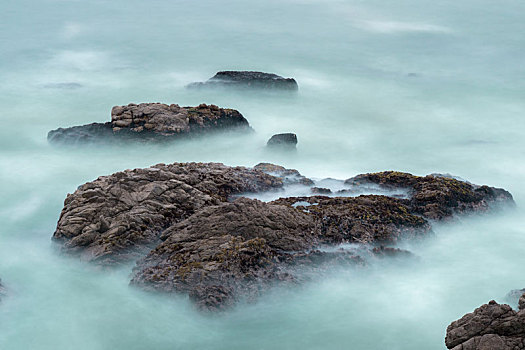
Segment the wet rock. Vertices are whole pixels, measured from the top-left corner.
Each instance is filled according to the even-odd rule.
[[[387,247],[380,245],[382,246],[372,248],[372,253],[377,257],[382,257],[380,258],[386,257],[393,258],[391,257],[400,258],[413,258],[414,254],[411,252],[407,250],[393,247]]]
[[[292,278],[282,269],[280,261],[293,260],[293,251],[303,251],[312,247],[317,243],[313,230],[312,217],[287,206],[273,205],[245,198],[240,198],[231,203],[224,203],[204,209],[187,219],[170,227],[161,236],[166,240],[149,253],[147,257],[139,262],[132,283],[153,290],[186,292],[190,294],[199,307],[207,309],[220,309],[228,306],[240,297],[254,300],[262,289],[279,280],[288,280]]]
[[[311,186],[315,183],[311,179],[307,178],[299,173],[296,169],[287,169],[282,166],[269,163],[259,163],[253,168],[265,173],[282,179],[284,184],[301,184],[307,186]]]
[[[384,196],[368,195],[364,195],[357,197],[326,197],[322,196],[281,198],[271,203],[293,206],[296,203],[309,203],[309,206],[299,205],[294,208],[307,212],[315,217],[317,231],[320,240],[326,243],[336,244],[343,243],[393,243],[404,237],[418,237],[432,232],[430,225],[424,218],[410,213],[407,201]]]
[[[243,89],[247,88],[258,89],[287,90],[296,91],[298,88],[297,82],[292,78],[285,78],[275,74],[252,71],[221,71],[205,82],[198,82],[187,85],[187,88],[207,88],[222,87]]]
[[[509,305],[503,304],[498,304],[494,300],[478,308],[472,313],[467,314],[460,319],[451,323],[447,328],[445,341],[447,348],[457,350],[502,350],[525,349],[525,310],[514,311]],[[525,299],[523,304],[525,307]]]
[[[296,134],[292,133],[283,133],[281,134],[276,134],[271,137],[267,142],[267,146],[271,148],[288,149],[295,149],[296,147],[297,142],[297,138]]]
[[[202,104],[196,107],[181,107],[175,104],[170,105],[158,103],[144,103],[140,104],[130,104],[126,106],[116,106],[111,109],[111,122],[103,123],[96,123],[68,128],[59,128],[48,133],[48,141],[54,143],[64,143],[68,144],[102,142],[129,141],[166,141],[203,134],[202,133],[230,130],[250,131],[249,123],[238,111],[231,109],[225,109],[212,105]]]
[[[216,163],[175,163],[169,165],[159,164],[149,168],[122,171],[109,176],[103,176],[81,186],[72,194],[68,194],[53,237],[55,241],[61,243],[63,251],[70,254],[79,254],[84,259],[104,264],[109,264],[137,259],[145,254],[158,243],[161,232],[173,224],[189,217],[199,209],[226,201],[230,195],[246,192],[257,192],[282,187],[282,180],[253,169],[238,167],[229,167]]]
[[[67,254],[77,254],[82,258],[105,266],[139,259],[133,274],[132,284],[145,289],[170,293],[187,293],[199,308],[214,310],[227,308],[239,300],[255,300],[260,293],[276,283],[299,283],[307,276],[317,276],[337,266],[360,266],[365,263],[358,250],[332,249],[339,243],[392,244],[405,237],[414,238],[431,233],[429,220],[421,215],[421,206],[411,198],[395,198],[377,195],[363,195],[355,198],[318,196],[282,198],[269,203],[245,198],[232,199],[244,193],[254,193],[279,189],[284,185],[311,185],[311,180],[304,178],[295,170],[263,162],[254,168],[230,167],[215,163],[175,163],[170,165],[159,164],[149,168],[129,170],[102,177],[81,186],[66,198],[53,238]],[[425,208],[436,204],[441,211],[456,209],[458,202],[453,200],[443,201],[444,194],[453,197],[455,192],[473,185],[462,183],[430,183],[424,190],[437,188],[438,193],[428,197]],[[380,247],[366,254],[386,257],[406,254],[395,248]],[[493,202],[493,192],[504,191],[489,188],[482,191],[477,204],[466,208],[478,209],[480,201]],[[418,194],[421,178],[403,175],[410,183],[414,197]],[[470,192],[459,193],[469,199]],[[406,183],[399,178],[392,183]],[[434,216],[437,220],[448,216]],[[484,187],[472,187],[471,191]]]
[[[497,203],[514,204],[513,198],[510,193],[502,189],[485,186],[478,186],[449,177],[429,175],[423,177],[401,172],[386,171],[386,172],[363,174],[347,180],[344,184],[355,186],[365,185],[370,183],[377,184],[387,189],[403,188],[408,190],[411,197],[409,206],[411,211],[422,215],[430,219],[442,219],[450,217],[455,213],[474,212],[486,211]]]
[[[329,188],[313,187],[312,186],[311,191],[314,194],[331,194],[332,192]]]

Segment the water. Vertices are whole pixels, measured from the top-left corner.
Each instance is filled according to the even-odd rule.
[[[525,287],[520,270],[525,260],[520,248],[525,242],[522,205],[525,193],[524,101],[525,3],[513,0],[493,1],[336,1],[305,0],[257,1],[140,1],[2,0],[0,8],[0,276],[10,292],[0,305],[0,349],[437,349],[443,349],[444,328],[452,321],[490,299],[501,300],[510,289]],[[225,315],[207,316],[195,311],[185,296],[168,298],[144,293],[128,287],[130,267],[105,272],[59,255],[50,241],[66,194],[84,182],[119,170],[175,161],[212,161],[251,166],[265,160],[298,169],[307,177],[344,179],[368,171],[399,170],[417,174],[450,173],[473,182],[503,187],[514,193],[518,209],[483,217],[470,217],[435,228],[436,236],[419,243],[405,244],[420,257],[416,261],[396,262],[385,260],[362,270],[338,271],[296,289],[274,290],[256,304],[240,306]],[[204,102],[239,109],[257,132],[246,137],[218,136],[168,146],[54,148],[47,144],[46,132],[57,127],[109,120],[111,106],[133,102],[159,102],[195,105]],[[296,78],[301,88],[297,95],[231,93],[224,91],[187,91],[182,86],[193,81],[201,81],[224,69],[262,70]],[[265,142],[273,133],[295,131],[300,139],[296,154],[276,154],[264,150]]]

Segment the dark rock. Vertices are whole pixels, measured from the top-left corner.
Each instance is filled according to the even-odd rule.
[[[284,184],[301,184],[307,186],[311,186],[315,183],[311,179],[307,178],[302,175],[295,169],[287,169],[281,166],[269,163],[259,163],[253,168],[265,173],[282,179]]]
[[[275,74],[251,71],[221,71],[207,81],[205,82],[198,82],[187,85],[187,88],[204,88],[223,87],[243,89],[246,88],[283,90],[290,90],[294,91],[298,89],[297,82],[292,78],[284,78]]]
[[[296,147],[297,142],[297,138],[296,134],[292,133],[281,133],[283,134],[278,134],[274,135],[268,140],[267,145],[268,147],[275,148],[290,148],[295,149]]]
[[[317,194],[330,194],[333,192],[328,188],[312,187],[311,190],[312,193]]]
[[[368,195],[364,195],[357,197],[325,197],[321,196],[303,197],[291,197],[278,199],[272,203],[292,206],[296,203],[309,203],[309,206],[297,206],[296,208],[307,212],[315,217],[317,233],[322,242],[334,244],[351,242],[356,243],[393,243],[404,237],[417,237],[431,232],[430,224],[424,218],[410,213],[407,201],[384,196]]]
[[[169,105],[158,103],[144,103],[139,105],[131,104],[124,106],[116,106],[112,108],[111,117],[111,122],[103,123],[96,123],[68,128],[59,128],[48,133],[48,141],[55,143],[57,142],[70,144],[80,143],[126,141],[166,141],[203,134],[202,133],[230,130],[251,130],[248,122],[238,111],[231,109],[223,109],[213,105],[202,104],[196,107],[181,107],[175,104]]]
[[[201,208],[226,201],[230,195],[246,192],[257,192],[282,187],[282,180],[256,170],[240,167],[229,167],[215,163],[175,163],[169,165],[159,164],[150,168],[129,170],[102,177],[81,186],[72,194],[68,194],[53,237],[55,241],[62,242],[62,250],[68,253],[79,253],[83,259],[104,264],[126,261],[142,256],[159,242],[159,234],[172,224],[184,220]]]
[[[293,254],[294,251],[303,251],[312,247],[317,243],[313,230],[312,218],[308,215],[287,206],[273,205],[245,198],[240,198],[233,202],[205,208],[188,219],[170,227],[161,235],[166,240],[149,253],[147,257],[139,262],[132,283],[149,289],[184,292],[190,293],[199,306],[208,309],[219,309],[232,304],[239,296],[250,299],[256,298],[261,289],[277,281],[291,279],[279,266],[280,256]]]
[[[489,303],[481,306],[472,313],[467,314],[460,319],[451,323],[447,328],[445,341],[447,348],[457,350],[502,350],[525,349],[525,310],[514,311],[509,305],[503,304],[499,304],[494,301],[490,301]],[[525,299],[523,303],[525,306]]]
[[[243,193],[254,193],[279,189],[285,184],[311,184],[311,180],[304,178],[297,171],[262,162],[253,168],[229,167],[215,163],[176,163],[168,165],[161,164],[145,169],[128,170],[99,178],[80,187],[66,198],[53,238],[60,243],[64,252],[79,255],[84,259],[106,265],[140,259],[133,273],[132,284],[148,290],[187,293],[200,308],[214,310],[226,308],[241,299],[252,300],[275,283],[300,283],[307,276],[316,276],[339,265],[361,266],[365,263],[358,250],[324,249],[341,243],[392,244],[404,237],[419,237],[431,232],[430,224],[420,213],[422,205],[411,199],[372,195],[363,195],[355,198],[317,196],[284,198],[268,203],[245,198],[231,199]],[[453,211],[464,198],[442,201],[445,194],[454,199],[458,187],[465,190],[459,194],[469,199],[471,184],[440,182],[440,187],[430,179],[404,175],[412,187],[413,196],[418,196],[420,185],[425,190],[437,188],[423,208],[437,206],[441,212]],[[504,190],[487,189],[475,193],[478,202],[464,208],[479,209],[483,200],[487,206]],[[366,254],[378,256],[402,256],[404,252],[395,248],[380,247]],[[443,215],[431,217],[438,219],[448,217]],[[399,177],[394,184],[404,183]]]
[[[414,254],[410,251],[398,248],[390,247],[380,246],[372,249],[372,253],[377,257],[382,257],[380,258],[386,257],[393,258],[391,257],[404,258],[410,258],[414,257]]]
[[[47,138],[50,143],[79,144],[90,143],[100,141],[111,141],[114,137],[112,129],[112,122],[107,122],[105,123],[93,123],[85,125],[66,128],[59,128],[49,132]]]
[[[411,211],[422,215],[430,219],[443,219],[451,216],[455,213],[478,211],[486,211],[496,203],[514,204],[511,194],[505,190],[486,186],[478,186],[448,177],[428,175],[423,177],[401,172],[386,171],[386,172],[363,174],[347,180],[344,184],[356,186],[371,183],[377,184],[387,189],[403,188],[408,190],[411,197],[409,205]]]

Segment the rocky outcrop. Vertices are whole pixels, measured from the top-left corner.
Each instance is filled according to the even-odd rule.
[[[403,237],[416,237],[431,232],[430,224],[423,218],[414,214],[410,213],[407,201],[385,196],[364,195],[357,197],[329,197],[319,196],[282,198],[271,203],[291,206],[308,213],[315,218],[317,235],[325,244],[352,243],[394,243]]]
[[[485,211],[496,203],[514,203],[511,194],[505,190],[486,186],[478,186],[449,177],[434,175],[430,175],[422,177],[400,172],[388,171],[384,172],[363,174],[347,180],[344,184],[355,186],[372,183],[387,189],[403,188],[409,192],[410,201],[408,205],[411,211],[430,219],[440,220],[451,216],[455,213],[462,213],[476,211]]]
[[[292,78],[285,78],[275,74],[252,71],[221,71],[205,82],[197,82],[187,85],[187,88],[211,88],[220,87],[244,89],[246,88],[263,89],[290,90],[294,91],[298,89],[297,82]]]
[[[126,106],[116,106],[111,109],[111,122],[103,123],[96,123],[68,128],[59,128],[48,133],[48,141],[71,144],[97,142],[132,141],[168,141],[184,137],[199,135],[203,133],[230,130],[251,130],[248,122],[238,111],[231,109],[223,109],[213,105],[202,104],[196,107],[181,107],[175,104],[169,105],[158,103],[144,103],[140,104],[130,104]]]
[[[261,289],[277,281],[294,280],[292,276],[281,267],[286,259],[293,260],[293,252],[302,252],[313,247],[317,242],[313,229],[312,218],[308,215],[289,207],[269,204],[245,198],[240,198],[232,203],[224,203],[204,209],[186,220],[172,226],[162,234],[166,240],[139,262],[135,276],[131,283],[157,290],[187,292],[199,306],[209,309],[221,308],[231,305],[240,295],[244,298],[255,298]],[[193,291],[207,291],[202,293]]]
[[[168,165],[159,164],[150,168],[129,170],[102,177],[81,186],[74,193],[67,196],[53,237],[55,241],[61,242],[63,251],[71,254],[78,253],[85,259],[105,264],[126,261],[140,257],[159,243],[159,235],[171,225],[187,218],[203,207],[216,205],[227,200],[229,195],[247,192],[258,192],[281,187],[283,181],[259,171],[240,167],[230,167],[214,163],[177,163]]]
[[[314,181],[302,175],[295,169],[288,169],[281,166],[269,163],[259,163],[253,168],[255,169],[276,177],[282,179],[283,183],[287,185],[295,184],[299,184],[307,186],[311,186],[314,185]]]
[[[485,304],[478,308],[472,313],[467,314],[460,319],[451,323],[447,328],[445,342],[448,349],[459,350],[504,350],[525,349],[525,295],[520,298],[519,305],[519,311],[513,310],[509,305],[503,304],[499,304],[494,301]]]
[[[280,134],[276,134],[271,137],[267,142],[267,146],[274,149],[295,149],[296,147],[297,142],[297,138],[296,134],[292,133],[284,133]]]
[[[412,198],[396,198],[379,195],[364,195],[357,197],[335,197],[319,196],[282,198],[269,203],[238,197],[246,192],[257,193],[274,190],[290,185],[313,185],[312,180],[305,178],[298,171],[263,162],[253,168],[229,167],[215,163],[177,163],[168,165],[159,164],[150,168],[129,170],[102,177],[81,186],[66,198],[53,238],[67,254],[78,254],[83,259],[105,265],[138,260],[131,283],[147,290],[187,293],[199,307],[213,310],[225,308],[242,299],[252,300],[274,283],[299,283],[307,276],[316,276],[335,266],[364,264],[368,257],[408,256],[403,251],[390,247],[374,247],[395,243],[404,237],[419,237],[432,232],[428,219],[447,218],[428,214],[420,208],[436,208],[445,213],[453,213],[464,201],[473,210],[486,210],[491,202],[511,199],[506,191],[489,188],[478,193],[473,185],[462,183],[438,187],[433,181],[443,185],[440,178],[414,177],[408,174],[402,175],[410,179]],[[468,201],[462,197],[456,200],[443,200],[443,196],[450,195],[458,187],[465,190],[459,193],[469,199],[468,188],[476,195],[476,200]],[[425,207],[413,198],[429,188],[433,191]],[[337,248],[339,243],[362,243],[361,250]],[[373,173],[354,178],[354,184],[365,178],[374,178]],[[392,180],[396,187],[400,180]]]

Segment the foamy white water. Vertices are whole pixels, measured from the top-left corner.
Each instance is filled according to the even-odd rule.
[[[525,98],[525,35],[525,3],[512,0],[494,1],[327,1],[313,0],[249,1],[127,1],[19,0],[0,4],[0,277],[10,292],[0,305],[0,349],[442,349],[447,324],[492,298],[501,301],[508,290],[525,287],[520,268],[525,263],[523,215],[525,165]],[[251,166],[264,161],[295,168],[308,177],[345,179],[362,172],[397,169],[420,175],[437,172],[455,174],[474,183],[503,187],[513,193],[518,209],[481,217],[471,217],[435,227],[436,235],[420,243],[405,243],[420,259],[404,262],[381,261],[365,269],[334,272],[313,283],[289,290],[276,289],[253,305],[241,305],[225,315],[206,316],[195,311],[185,296],[167,298],[141,292],[127,286],[131,267],[102,272],[89,265],[60,256],[50,241],[66,194],[85,182],[119,170],[178,161],[212,161]],[[203,102],[239,109],[257,132],[247,136],[216,136],[164,146],[59,148],[47,145],[46,133],[58,127],[109,120],[111,107],[132,102],[159,102],[195,105]],[[205,80],[224,69],[267,71],[296,78],[301,89],[296,95],[260,94],[184,90],[185,83]],[[264,144],[273,133],[295,131],[300,139],[296,154],[278,154],[265,151]]]

